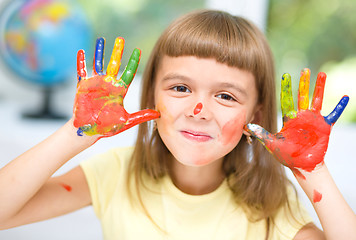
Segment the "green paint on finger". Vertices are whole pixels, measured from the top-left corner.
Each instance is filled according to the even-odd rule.
[[[133,52],[125,69],[122,75],[120,80],[122,81],[125,86],[129,86],[132,81],[136,73],[140,59],[141,54],[141,50],[137,48],[133,50]]]
[[[281,84],[281,105],[282,115],[283,117],[287,117],[291,119],[296,117],[296,112],[294,108],[294,104],[293,100],[291,82],[291,77],[288,73],[284,73],[286,74],[283,74]]]

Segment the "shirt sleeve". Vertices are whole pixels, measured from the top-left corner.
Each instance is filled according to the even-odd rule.
[[[300,229],[307,224],[313,222],[313,220],[303,205],[299,200],[296,192],[293,187],[289,187],[288,190],[289,206],[286,206],[280,209],[276,216],[274,220],[274,225],[272,233],[272,239],[283,239],[287,240],[293,239]]]
[[[120,180],[120,176],[123,176],[122,169],[122,159],[128,158],[128,153],[129,148],[115,148],[105,153],[97,155],[87,160],[80,163],[81,168],[82,168],[86,178],[88,184],[91,197],[92,203],[96,216],[100,219],[107,208],[116,187]]]

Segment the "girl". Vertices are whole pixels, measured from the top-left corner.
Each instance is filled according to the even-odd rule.
[[[83,51],[78,51],[78,86],[73,118],[49,138],[14,160],[0,171],[0,228],[4,229],[61,215],[91,204],[102,224],[105,239],[322,239],[351,239],[356,237],[356,217],[337,189],[323,161],[330,129],[346,105],[346,97],[329,117],[320,119],[320,113],[324,78],[321,75],[311,110],[303,105],[298,112],[294,112],[290,90],[290,78],[286,75],[283,81],[286,88],[282,93],[284,127],[280,133],[273,135],[266,131],[276,132],[275,88],[272,55],[265,38],[259,30],[246,20],[219,11],[199,11],[184,16],[171,24],[158,40],[144,72],[141,108],[153,108],[129,115],[123,108],[123,99],[136,71],[141,51],[135,48],[128,65],[120,79],[116,79],[124,42],[122,38],[117,39],[105,76],[102,69],[104,39],[98,39],[94,62],[94,77],[87,78]],[[141,122],[135,147],[119,148],[86,161],[63,176],[49,178],[57,169],[74,156],[96,142],[99,138],[111,136]],[[325,233],[316,228],[305,211],[299,204],[292,186],[286,177],[282,166],[271,155],[292,169],[301,185],[311,200],[320,219]],[[306,103],[307,88],[301,87],[299,102]],[[302,75],[302,87],[309,84],[307,69]],[[272,154],[256,141],[249,144],[251,134],[260,140]],[[302,141],[300,135],[307,136],[303,148],[294,146]],[[315,116],[317,127],[309,127]],[[144,121],[156,119],[152,125]],[[262,125],[265,130],[248,122]]]

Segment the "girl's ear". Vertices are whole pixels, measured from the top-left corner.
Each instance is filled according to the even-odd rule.
[[[262,120],[262,108],[263,108],[261,104],[257,106],[256,105],[256,109],[254,114],[253,115],[251,121],[250,119],[250,123],[259,124],[261,124]]]
[[[248,123],[261,124],[262,118],[262,105],[257,105],[259,106],[256,106],[254,114],[252,115],[248,122]],[[247,136],[251,136],[251,134],[244,130],[243,129],[243,134]]]

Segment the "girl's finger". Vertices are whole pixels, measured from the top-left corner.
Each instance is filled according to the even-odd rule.
[[[85,60],[85,54],[84,50],[79,50],[77,53],[77,83],[78,83],[83,79],[87,77],[86,63]]]
[[[115,41],[113,50],[111,56],[110,61],[107,68],[106,74],[109,76],[116,77],[118,73],[121,64],[121,60],[124,48],[125,41],[124,38],[121,37],[117,37]]]
[[[314,90],[312,103],[311,110],[319,113],[321,111],[322,107],[323,98],[324,92],[325,83],[326,79],[326,75],[324,72],[320,72],[317,77],[316,85],[315,86]]]
[[[294,108],[294,104],[293,100],[291,82],[291,77],[288,73],[284,73],[282,77],[281,86],[281,107],[283,119],[283,121],[286,121],[287,119],[291,119],[296,117],[296,112]]]
[[[256,124],[250,124],[250,123],[244,126],[244,130],[245,130],[251,134],[252,136],[256,138],[270,151],[270,147],[272,143],[273,144],[275,137],[270,133],[262,127]]]
[[[146,109],[130,114],[130,115],[126,124],[123,128],[122,131],[123,131],[141,123],[149,121],[160,117],[160,113],[154,110],[150,109]]]
[[[96,40],[96,45],[94,57],[93,63],[93,67],[94,75],[103,75],[103,68],[104,52],[105,42],[105,38],[101,37]]]
[[[298,111],[308,109],[309,105],[309,93],[310,75],[310,70],[307,68],[305,68],[301,73],[300,81],[299,83],[298,102]]]
[[[128,87],[132,81],[135,75],[140,61],[141,51],[140,49],[136,48],[135,48],[132,53],[128,63],[123,73],[120,78],[120,82],[122,82],[126,88],[127,87]]]
[[[328,116],[324,117],[325,121],[331,126],[335,124],[335,123],[341,115],[344,110],[348,104],[349,98],[348,96],[343,96],[343,97],[339,102],[335,108]]]

